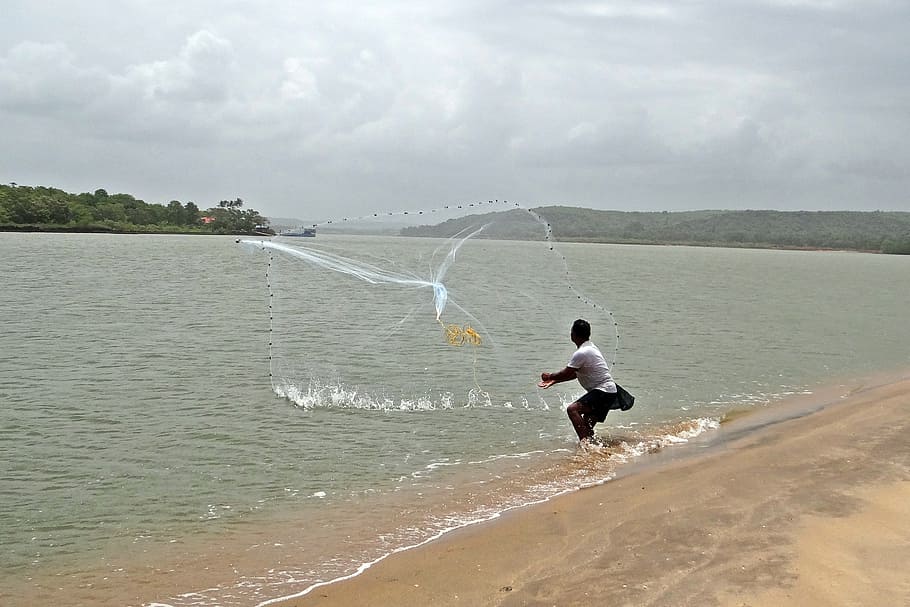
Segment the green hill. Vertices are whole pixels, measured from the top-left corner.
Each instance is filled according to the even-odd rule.
[[[647,244],[675,244],[772,248],[841,249],[910,254],[910,212],[803,211],[778,211],[756,210],[735,211],[715,210],[676,212],[637,212],[609,211],[560,206],[534,208],[551,226],[555,240],[563,241]],[[466,227],[492,222],[480,237],[510,239],[544,239],[545,230],[528,211],[519,209],[452,220],[437,225],[405,228],[401,233],[410,236],[448,236]]]

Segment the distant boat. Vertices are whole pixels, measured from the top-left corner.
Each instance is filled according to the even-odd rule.
[[[294,230],[280,233],[281,236],[292,237],[316,237],[316,228],[305,228],[301,230]]]

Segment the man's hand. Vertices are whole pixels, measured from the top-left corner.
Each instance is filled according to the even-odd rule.
[[[576,369],[567,366],[566,368],[556,373],[549,373],[545,372],[541,374],[541,380],[538,384],[538,386],[545,389],[556,383],[572,380],[577,378]]]
[[[544,371],[541,375],[541,381],[537,384],[540,388],[544,389],[548,388],[558,382],[551,378],[551,374]]]

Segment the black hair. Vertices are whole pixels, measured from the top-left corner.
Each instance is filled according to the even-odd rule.
[[[586,320],[582,319],[578,319],[574,321],[572,328],[572,334],[577,336],[582,339],[586,341],[590,338],[591,332],[591,326]]]

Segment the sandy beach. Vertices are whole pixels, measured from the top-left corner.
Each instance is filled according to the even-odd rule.
[[[910,470],[910,375],[858,385],[835,387],[726,422],[709,444],[695,444],[655,458],[616,480],[509,513],[496,520],[457,531],[435,542],[390,556],[355,578],[314,588],[309,594],[282,602],[283,607],[374,605],[418,606],[435,605],[566,606],[570,605],[759,607],[764,606],[910,605]]]

